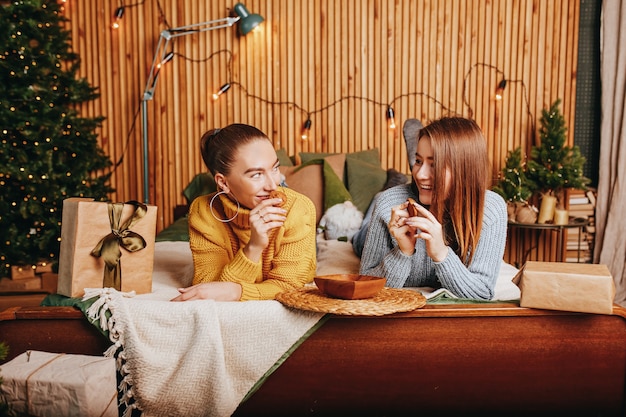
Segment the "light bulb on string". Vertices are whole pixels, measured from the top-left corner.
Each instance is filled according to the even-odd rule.
[[[118,29],[120,26],[120,22],[123,16],[124,12],[124,7],[118,7],[115,12],[114,17],[115,20],[114,21],[112,25],[113,30],[114,29]]]
[[[152,85],[153,89],[156,85],[157,80],[160,73],[160,71],[161,67],[173,59],[174,53],[175,52],[169,52],[156,66],[156,71],[153,78]]]
[[[502,100],[503,96],[503,93],[506,86],[506,79],[502,79],[499,83],[496,90],[495,97],[496,100]]]
[[[394,129],[396,128],[395,117],[395,113],[392,107],[390,106],[388,106],[386,114],[387,116],[388,125],[389,129]]]
[[[227,83],[223,85],[222,85],[219,90],[212,95],[214,101],[218,100],[220,96],[228,90],[229,90],[231,86],[229,85],[231,84]]]
[[[301,139],[303,140],[307,140],[309,136],[312,123],[310,117],[304,122],[303,129],[302,128]]]
[[[164,65],[173,59],[174,53],[173,51],[165,55],[165,56],[157,65],[157,69],[159,69]]]

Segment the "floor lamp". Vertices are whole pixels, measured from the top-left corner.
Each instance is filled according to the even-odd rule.
[[[230,27],[239,21],[239,31],[241,35],[246,35],[259,25],[264,20],[259,14],[251,14],[242,3],[238,3],[233,7],[236,15],[205,22],[184,26],[163,30],[160,35],[156,51],[154,55],[151,67],[142,98],[142,141],[143,163],[143,185],[144,203],[149,204],[149,172],[147,110],[147,102],[153,99],[155,88],[157,83],[160,70],[163,65],[173,58],[174,54],[172,51],[168,52],[168,44],[175,38],[207,31]]]

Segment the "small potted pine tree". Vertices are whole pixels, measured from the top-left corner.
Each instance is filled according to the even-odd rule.
[[[547,109],[543,109],[540,121],[540,145],[532,146],[526,172],[527,177],[535,184],[540,194],[541,204],[537,223],[549,223],[553,222],[555,210],[559,209],[561,214],[556,224],[567,223],[568,216],[565,210],[565,190],[569,188],[580,189],[585,189],[590,180],[583,175],[583,167],[586,160],[582,155],[578,146],[565,146],[567,129],[564,118],[559,109],[560,99],[558,99]]]
[[[533,194],[534,185],[527,177],[525,171],[526,167],[522,157],[522,149],[519,147],[508,152],[506,157],[505,166],[502,170],[500,179],[492,189],[495,192],[502,196],[507,203],[508,215],[510,221],[515,221],[523,223],[534,223],[537,217],[535,208],[530,205],[529,201]]]

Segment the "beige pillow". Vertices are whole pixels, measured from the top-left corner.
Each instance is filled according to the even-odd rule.
[[[288,187],[310,198],[315,206],[316,210],[316,224],[319,223],[324,211],[324,191],[323,164],[309,164],[311,165],[288,167],[281,166],[280,169],[285,177],[285,181]]]
[[[345,183],[344,170],[345,172],[346,154],[342,153],[328,156],[327,155],[324,159],[330,166],[340,179]]]

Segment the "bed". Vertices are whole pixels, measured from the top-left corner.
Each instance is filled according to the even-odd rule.
[[[510,279],[517,269],[503,264],[494,302],[479,303],[439,296],[427,289],[423,292],[431,297],[424,307],[411,311],[378,316],[323,315],[310,332],[302,336],[255,384],[227,414],[236,416],[353,414],[358,415],[487,415],[582,415],[623,416],[626,410],[626,310],[616,305],[613,316],[520,308],[516,298],[519,294]],[[28,350],[101,355],[113,342],[76,307],[13,307],[0,313],[0,333],[11,349],[8,360]],[[153,293],[141,297],[166,300],[191,279],[191,257],[187,242],[156,242]],[[358,261],[348,242],[330,241],[318,237],[319,274],[356,271]]]
[[[179,287],[188,285],[193,275],[184,206],[180,218],[156,237],[152,293],[129,298],[99,294],[97,299],[109,302],[71,302],[66,305],[9,308],[0,313],[0,338],[11,347],[6,362],[29,350],[95,355],[123,350],[127,357],[145,359],[132,350],[136,334],[127,334],[122,342],[116,329],[106,328],[117,320],[128,326],[152,326],[143,332],[150,335],[168,332],[173,344],[151,341],[161,353],[157,364],[127,361],[126,365],[139,373],[135,387],[146,415],[224,415],[247,416],[352,415],[377,416],[436,415],[535,415],[626,416],[626,309],[615,305],[613,315],[603,315],[520,308],[518,288],[510,281],[518,269],[503,262],[492,302],[479,302],[455,298],[445,291],[426,288],[415,289],[429,298],[423,308],[381,315],[353,315],[313,313],[290,308],[275,300],[240,303],[169,303]],[[280,152],[281,168],[288,185],[312,199],[318,212],[318,222],[331,204],[340,204],[348,197],[363,214],[379,190],[408,180],[396,170],[382,170],[377,149],[349,154],[300,154],[301,166],[290,166],[292,159]],[[359,261],[346,239],[326,239],[328,230],[320,230],[317,241],[318,275],[358,272]],[[216,188],[208,175],[199,173],[183,192],[188,202]],[[168,384],[152,379],[154,366],[168,375]],[[165,401],[160,403],[141,390],[166,392]],[[203,336],[201,348],[190,342],[197,335]],[[91,311],[94,305],[108,305],[109,311]],[[198,375],[196,363],[189,365],[191,358],[206,367]],[[143,314],[141,322],[129,322],[131,316]],[[181,357],[180,351],[191,354],[189,359]],[[181,409],[171,410],[172,404],[181,404]],[[245,382],[237,378],[245,373]]]

